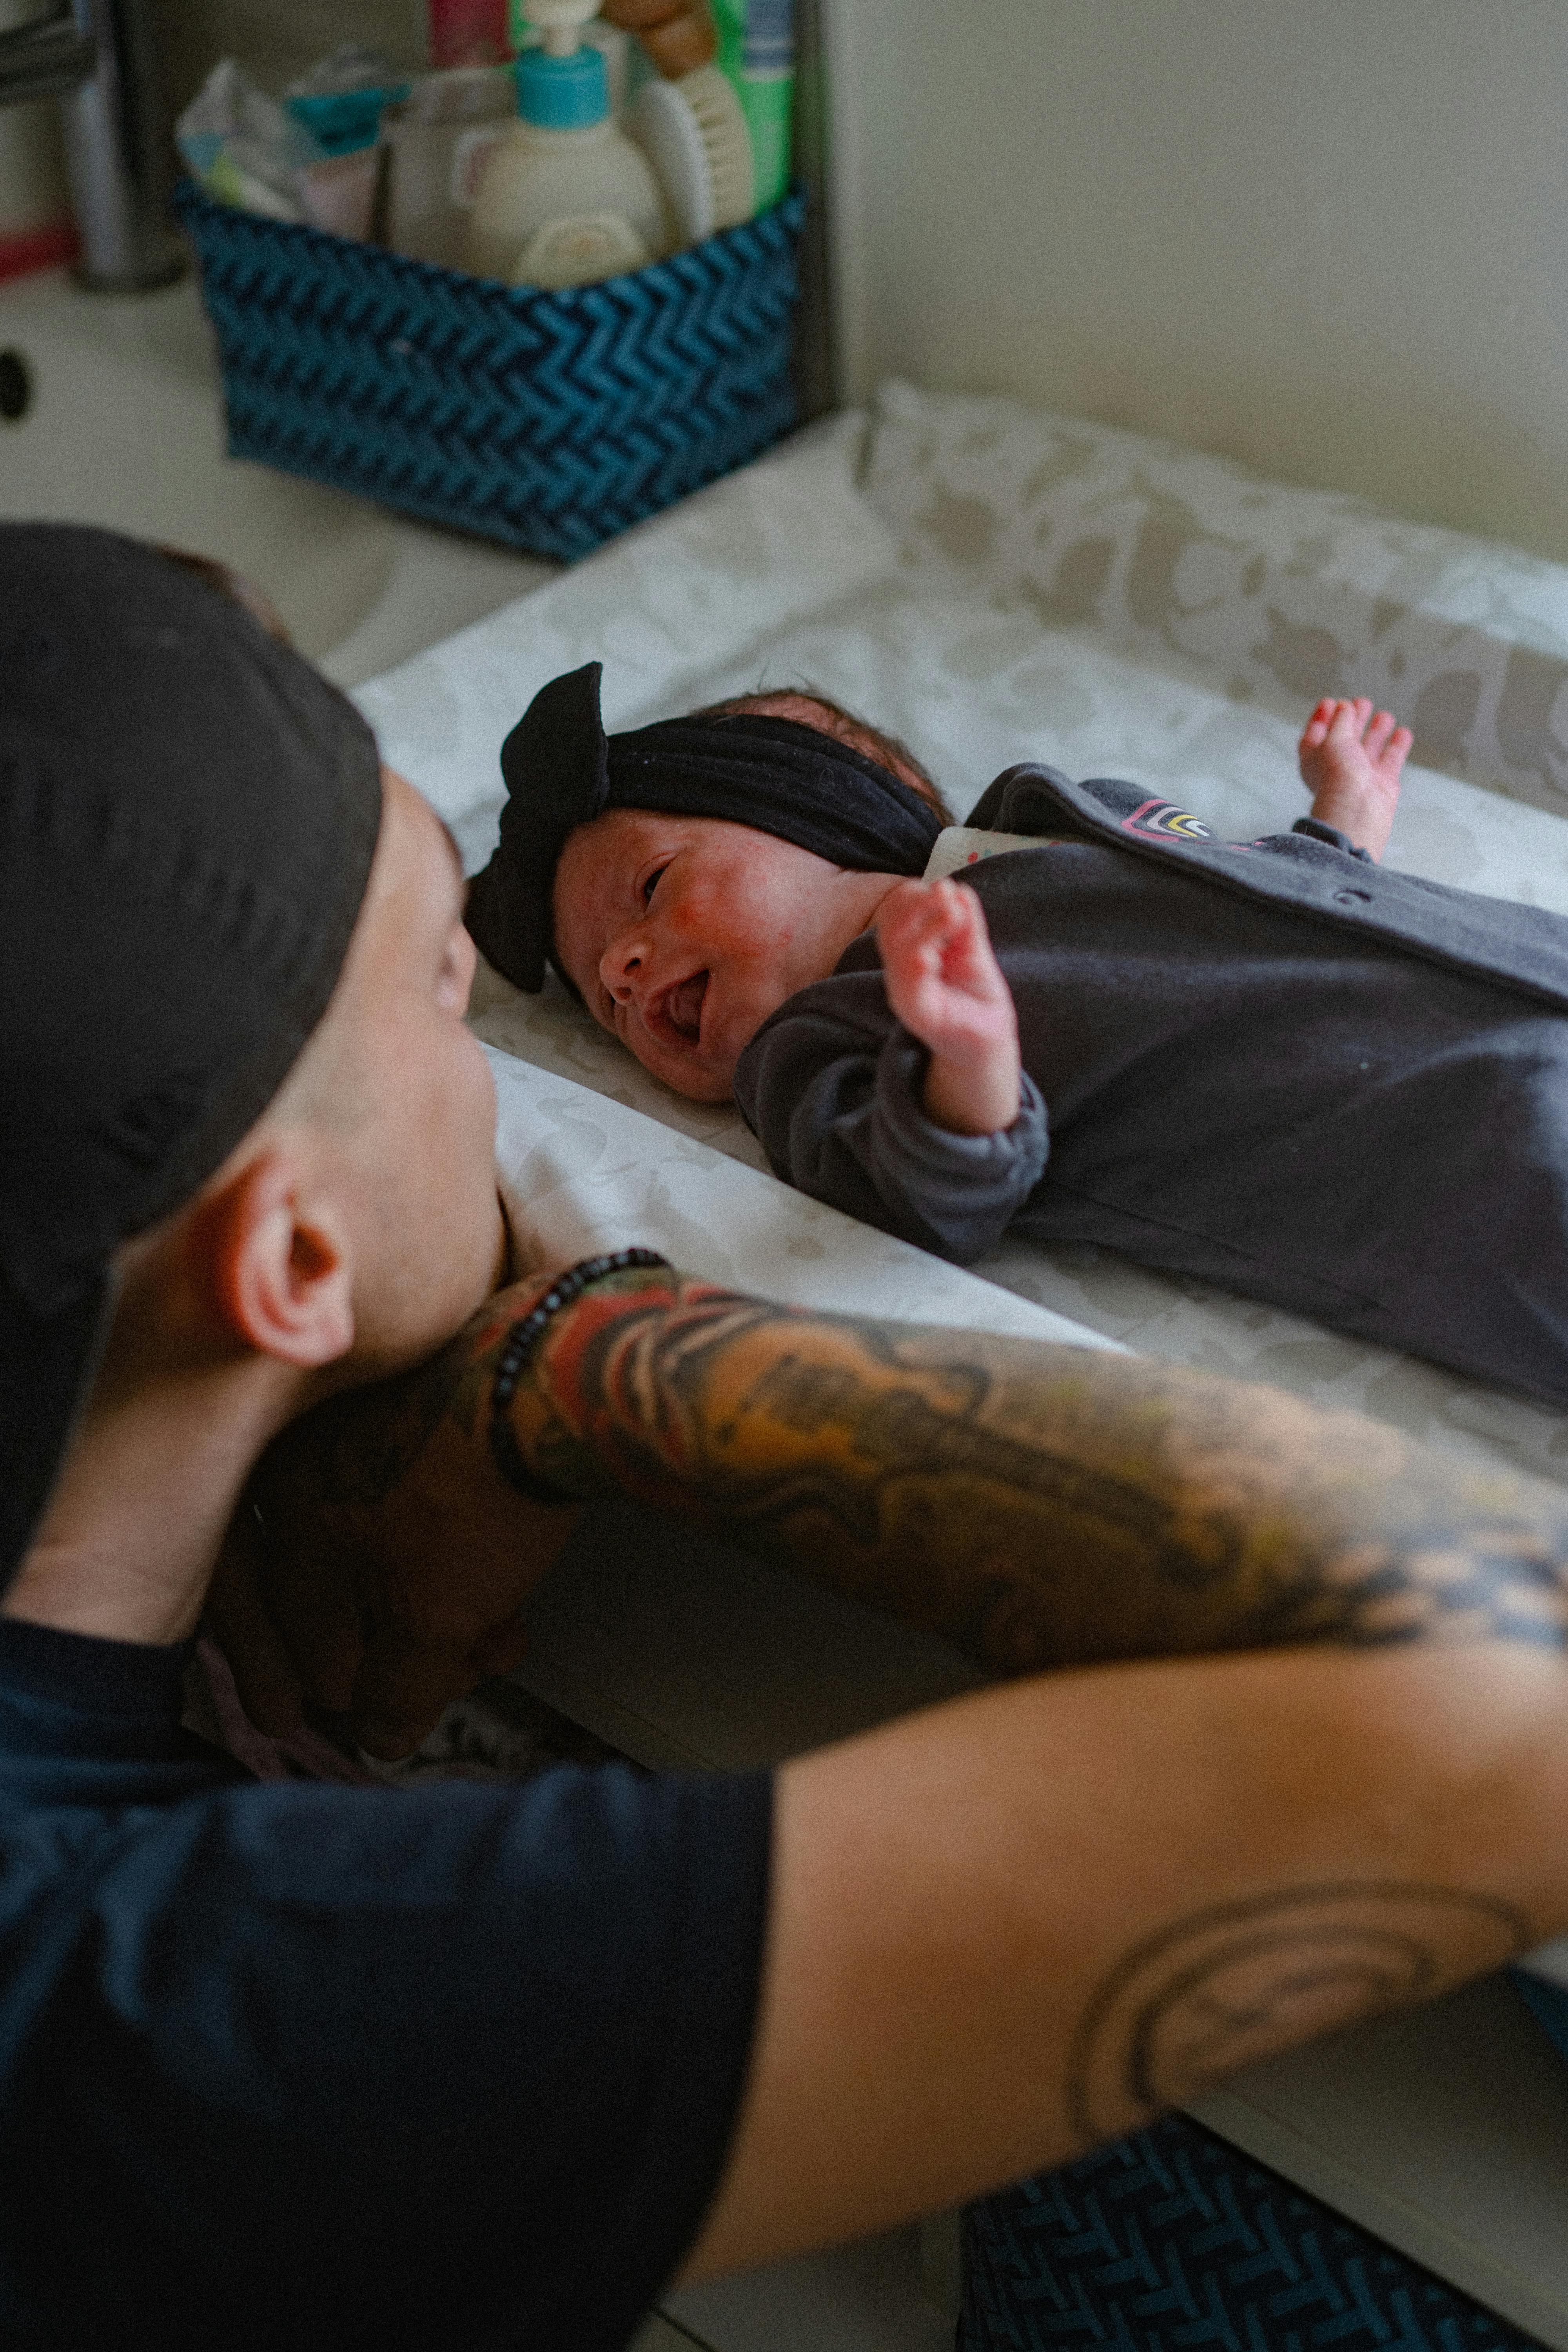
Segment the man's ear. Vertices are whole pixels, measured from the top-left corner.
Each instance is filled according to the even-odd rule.
[[[353,1344],[354,1326],[349,1253],[330,1213],[303,1193],[300,1169],[287,1151],[265,1149],[205,1207],[198,1245],[205,1258],[211,1295],[232,1334],[254,1349],[304,1370],[318,1370],[343,1357]]]

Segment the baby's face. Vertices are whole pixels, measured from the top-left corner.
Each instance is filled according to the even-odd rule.
[[[558,864],[552,907],[557,953],[590,1010],[651,1072],[684,1096],[710,1102],[729,1098],[738,1055],[764,1020],[795,991],[831,971],[843,950],[842,870],[811,853],[741,824],[635,811],[612,811],[571,833]]]

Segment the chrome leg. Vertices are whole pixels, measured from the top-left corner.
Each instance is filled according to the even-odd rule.
[[[51,93],[61,99],[67,163],[81,247],[77,277],[86,288],[106,291],[145,290],[173,282],[184,270],[184,252],[169,222],[169,164],[165,124],[147,15],[140,0],[69,0],[44,18],[0,37],[0,105]]]

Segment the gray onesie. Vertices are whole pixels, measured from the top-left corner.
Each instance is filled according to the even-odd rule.
[[[1050,839],[1047,845],[990,856],[969,872],[1016,1006],[1026,1076],[1019,1119],[1004,1133],[969,1139],[935,1128],[919,1104],[927,1054],[889,1012],[874,938],[857,940],[830,977],[796,993],[763,1025],[740,1059],[735,1097],[782,1178],[860,1218],[962,1263],[979,1255],[1007,1228],[1043,1240],[1107,1244],[1148,1265],[1205,1279],[1564,1405],[1568,1395],[1568,919],[1382,869],[1314,821],[1252,845],[1220,845],[1185,814],[1122,782],[1074,784],[1052,770],[1026,766],[998,778],[968,823]]]

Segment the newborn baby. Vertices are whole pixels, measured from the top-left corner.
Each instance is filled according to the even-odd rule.
[[[851,1213],[964,1262],[1009,1229],[1043,1239],[1100,1243],[1559,1402],[1568,1402],[1568,920],[1381,869],[1410,735],[1364,700],[1320,703],[1299,747],[1312,812],[1290,832],[1245,845],[1220,845],[1197,819],[1133,785],[1020,765],[989,787],[965,829],[948,829],[937,791],[901,747],[815,697],[767,696],[606,739],[595,664],[543,689],[502,751],[509,793],[500,849],[470,895],[469,927],[490,961],[523,986],[539,987],[547,953],[596,1017],[663,1080],[700,1100],[735,1097],[781,1176]]]

